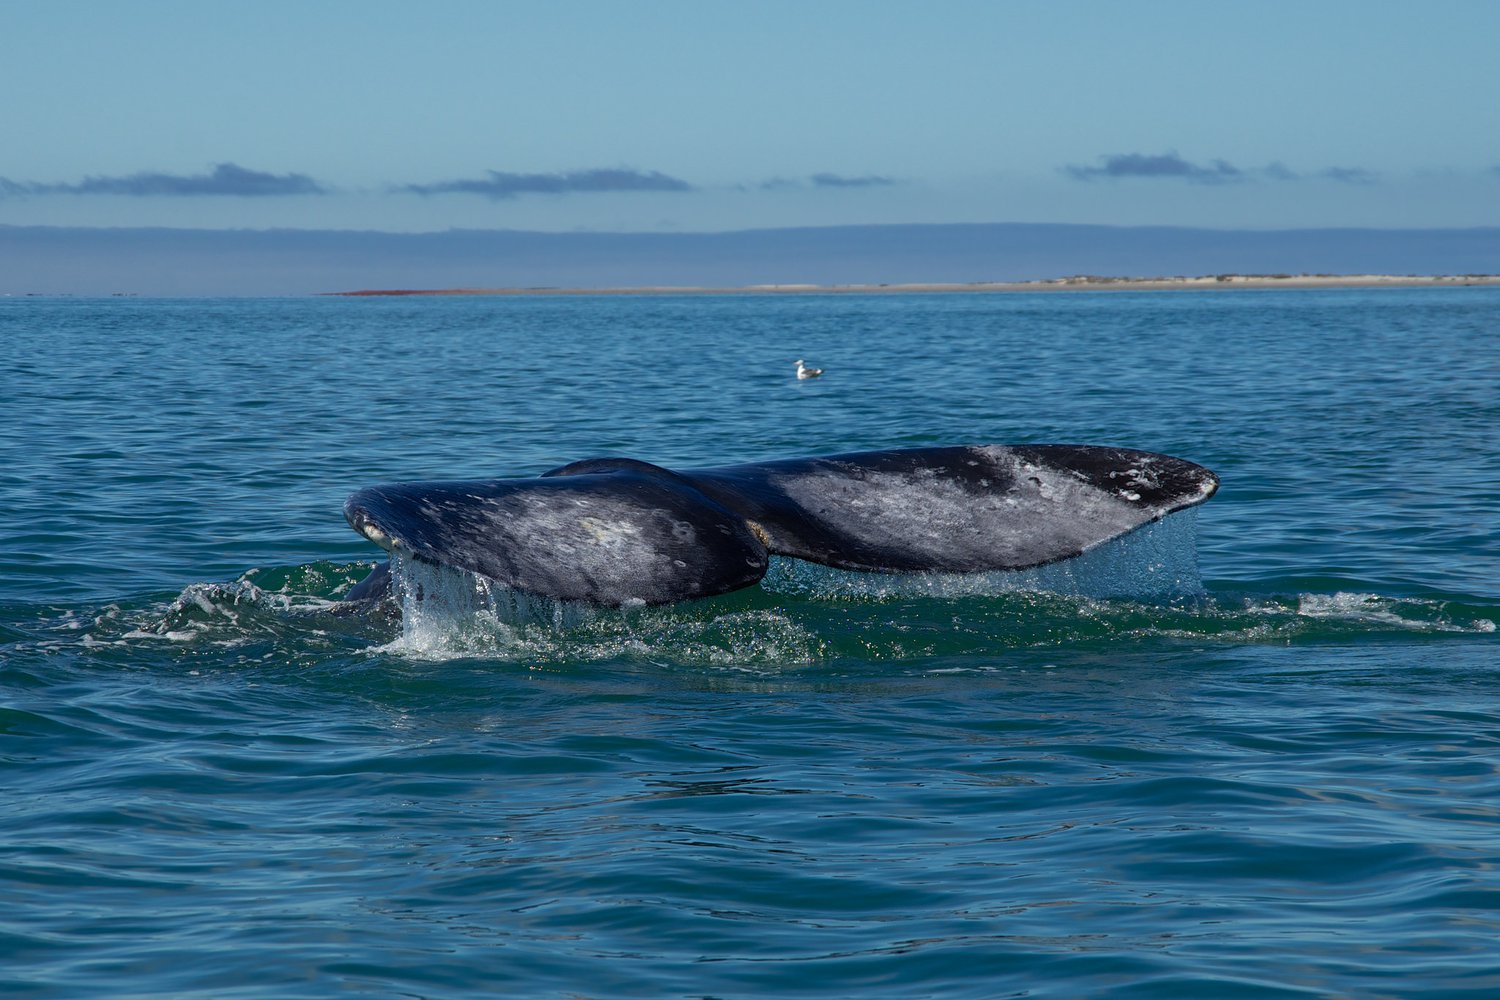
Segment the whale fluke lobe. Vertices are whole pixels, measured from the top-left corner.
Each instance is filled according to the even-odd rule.
[[[702,490],[763,526],[771,552],[848,570],[884,572],[971,572],[1024,569],[1068,558],[1176,510],[1201,502],[1217,488],[1217,478],[1205,469],[1179,459],[1132,450],[1086,446],[975,446],[879,451],[709,469],[685,474]]]
[[[410,483],[361,489],[346,501],[345,514],[351,525],[390,551],[475,573],[527,593],[610,606],[634,603],[659,604],[725,593],[757,582],[766,570],[769,555],[742,518],[670,476],[646,476],[634,470],[553,478]]]
[[[526,593],[608,606],[660,604],[727,593],[754,584],[765,574],[769,555],[789,556],[848,571],[961,573],[1024,569],[1066,559],[1213,496],[1219,481],[1211,471],[1183,459],[1128,449],[1080,445],[988,445],[888,450],[677,471],[630,459],[591,459],[554,469],[537,478],[408,483],[366,488],[349,497],[344,512],[352,527],[390,551],[466,570]]]

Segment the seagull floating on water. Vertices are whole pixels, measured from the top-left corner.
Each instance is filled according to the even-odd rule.
[[[800,380],[814,378],[823,375],[823,369],[807,367],[802,359],[799,359],[795,362],[796,366],[796,377]]]

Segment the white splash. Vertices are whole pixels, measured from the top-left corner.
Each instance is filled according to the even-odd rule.
[[[1362,623],[1423,631],[1483,633],[1494,632],[1496,627],[1493,621],[1481,618],[1465,623],[1452,621],[1444,616],[1446,602],[1417,599],[1392,598],[1374,594],[1339,591],[1332,594],[1302,594],[1297,597],[1296,615],[1306,618],[1343,622]]]
[[[658,607],[605,608],[529,595],[461,570],[398,557],[392,564],[392,592],[402,611],[402,633],[395,641],[369,649],[372,654],[392,654],[423,661],[476,657],[526,663],[529,669],[550,669],[559,662],[636,658],[661,663],[692,663],[727,669],[757,669],[815,662],[821,655],[821,642],[815,634],[776,608],[733,611],[696,602]]]
[[[587,603],[562,601],[520,591],[467,571],[409,558],[399,553],[393,555],[391,566],[392,595],[401,608],[402,636],[398,643],[401,651],[420,654],[441,654],[472,645],[473,632],[495,635],[516,626],[550,625],[555,632],[576,627],[590,619],[597,609]]]

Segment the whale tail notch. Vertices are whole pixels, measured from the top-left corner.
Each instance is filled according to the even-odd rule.
[[[886,450],[676,472],[633,459],[596,459],[570,464],[529,479],[405,483],[367,488],[352,494],[344,508],[350,526],[393,553],[466,570],[527,593],[606,606],[653,605],[713,596],[753,585],[766,573],[770,555],[788,556],[850,571],[959,573],[1026,569],[1069,558],[1211,497],[1219,485],[1213,472],[1185,460],[1137,450],[1083,445],[990,445]]]

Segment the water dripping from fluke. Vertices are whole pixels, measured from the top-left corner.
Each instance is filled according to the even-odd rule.
[[[528,659],[556,656],[568,659],[622,656],[726,664],[746,662],[814,663],[856,639],[863,648],[880,644],[889,624],[882,625],[880,604],[918,601],[926,613],[969,614],[976,599],[1037,593],[1062,597],[1065,605],[1120,599],[1138,604],[1193,603],[1204,597],[1197,569],[1195,512],[1185,511],[1104,544],[1076,558],[1025,570],[972,573],[868,573],[839,570],[791,559],[776,558],[761,585],[732,595],[655,607],[636,604],[612,608],[530,594],[467,571],[398,554],[392,559],[390,599],[401,618],[401,636],[378,650],[419,658],[470,656]],[[841,630],[832,626],[853,603],[877,606]],[[848,628],[878,633],[861,638],[833,634]],[[905,638],[891,649],[911,650]],[[890,612],[904,619],[910,608]]]
[[[792,559],[774,558],[763,583],[768,590],[799,594],[815,598],[955,597],[988,596],[1032,592],[1101,599],[1117,599],[1152,602],[1197,600],[1205,595],[1197,561],[1196,510],[1184,510],[1104,543],[1076,557],[1019,570],[1002,570],[971,573],[866,573],[845,571]]]

